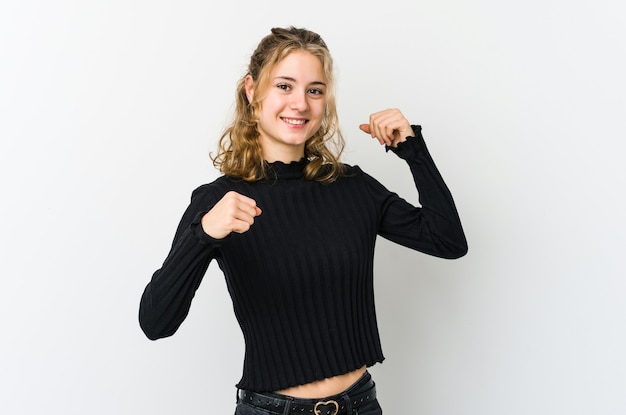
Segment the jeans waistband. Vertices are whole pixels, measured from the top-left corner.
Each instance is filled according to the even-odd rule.
[[[375,383],[367,371],[358,381],[342,393],[319,399],[301,399],[275,393],[261,393],[240,389],[238,392],[238,402],[243,402],[254,407],[269,411],[278,414],[332,415],[352,414],[359,407],[376,399],[376,392]]]

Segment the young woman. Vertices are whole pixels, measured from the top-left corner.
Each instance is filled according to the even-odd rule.
[[[375,242],[378,235],[401,245],[441,258],[459,258],[468,251],[465,236],[451,195],[426,148],[419,126],[412,125],[398,109],[387,109],[373,114],[359,128],[407,163],[419,193],[420,207],[411,205],[356,166],[347,165],[338,161],[344,145],[338,123],[334,92],[332,61],[328,48],[319,35],[305,29],[275,28],[263,38],[252,56],[248,70],[238,83],[235,119],[222,136],[213,162],[224,175],[196,189],[177,229],[169,255],[153,275],[142,296],[139,313],[140,325],[150,340],[173,335],[188,314],[193,296],[213,258],[223,271],[245,342],[243,373],[239,382],[236,414],[381,414],[374,385],[367,368],[384,359],[375,314],[373,286],[373,262]]]

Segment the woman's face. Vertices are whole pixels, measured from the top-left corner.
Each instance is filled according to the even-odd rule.
[[[327,86],[321,61],[309,52],[301,51],[296,51],[284,58],[273,70],[270,74],[267,89],[260,99],[260,108],[258,127],[262,149],[266,160],[271,162],[277,160],[287,162],[298,160],[304,156],[305,143],[320,127],[325,115]],[[250,102],[255,86],[249,75],[246,79],[246,91]]]

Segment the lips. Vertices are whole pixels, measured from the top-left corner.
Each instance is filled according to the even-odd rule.
[[[305,119],[304,119],[282,118],[283,121],[291,125],[303,125],[307,123],[309,121]]]

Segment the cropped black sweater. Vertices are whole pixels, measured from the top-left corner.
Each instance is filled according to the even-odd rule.
[[[303,178],[304,161],[289,163],[271,163],[274,178],[255,182],[248,182],[224,176],[196,189],[178,227],[171,249],[161,268],[154,273],[142,296],[139,313],[140,325],[149,339],[156,339],[173,335],[188,314],[192,300],[211,260],[215,258],[225,276],[235,313],[245,340],[243,375],[236,387],[257,391],[274,391],[346,373],[366,365],[370,366],[384,359],[376,320],[373,284],[373,258],[377,235],[407,247],[438,257],[453,259],[464,255],[467,250],[466,239],[451,195],[427,150],[419,126],[413,126],[416,136],[390,149],[407,162],[418,190],[420,207],[415,207],[387,189],[357,166],[348,166],[344,176],[329,185]],[[226,193],[232,190],[253,198],[262,211],[249,231],[241,234],[233,233],[219,241],[202,232],[201,218]]]

